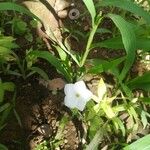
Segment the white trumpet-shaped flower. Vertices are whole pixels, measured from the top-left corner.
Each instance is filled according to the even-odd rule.
[[[93,94],[92,93],[90,90],[88,90],[84,82],[83,81],[79,81],[73,84],[66,84],[64,90],[66,97],[65,95],[64,103],[67,107],[72,108],[76,108],[80,110],[81,111],[83,111],[87,102],[91,99]]]

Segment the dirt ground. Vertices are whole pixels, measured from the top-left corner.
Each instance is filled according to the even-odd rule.
[[[10,150],[25,150],[34,149],[36,145],[43,141],[43,139],[50,139],[55,136],[56,132],[57,129],[59,125],[59,121],[63,115],[67,115],[68,117],[69,110],[68,110],[64,107],[63,102],[64,95],[62,91],[58,91],[57,95],[53,95],[51,91],[50,91],[42,85],[40,85],[38,81],[33,78],[28,81],[23,82],[23,81],[18,80],[16,84],[17,86],[16,106],[16,110],[21,120],[22,127],[21,125],[20,127],[18,123],[14,116],[10,116],[8,120],[8,124],[7,125],[0,136],[0,140],[3,144],[7,145]],[[75,125],[71,120],[70,122],[68,122],[64,130],[64,139],[66,139],[66,143],[62,144],[61,148],[66,149],[77,149],[79,142],[77,137],[77,133]],[[44,132],[46,133],[40,132],[40,128],[42,130],[43,125],[45,127]]]

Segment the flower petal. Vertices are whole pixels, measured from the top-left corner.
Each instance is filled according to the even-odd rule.
[[[76,82],[74,86],[75,92],[79,94],[83,99],[85,101],[86,101],[90,100],[93,94],[92,93],[90,90],[88,90],[84,82],[83,81],[79,81],[77,82]]]
[[[87,89],[85,83],[83,81],[79,81],[74,84],[66,84],[64,90],[64,91],[66,95],[64,101],[64,103],[67,107],[72,108],[76,108],[80,110],[81,111],[83,111],[87,102],[88,101],[92,98],[92,94],[93,95],[91,91]]]
[[[73,96],[71,97],[67,95],[66,97],[65,95],[64,103],[67,107],[72,108],[76,108],[77,102],[76,98]]]
[[[86,89],[86,85],[85,85],[84,81],[79,81],[74,84],[74,88],[80,90],[78,91]]]
[[[93,94],[92,93],[90,90],[86,89],[81,95],[83,100],[86,102],[90,100],[91,99]]]
[[[74,93],[74,84],[66,84],[64,88],[64,93],[67,95],[71,93],[71,94]]]
[[[81,93],[85,93],[86,88],[87,90],[85,83],[83,81],[79,81],[75,83],[74,86],[75,92],[81,95],[83,94]]]
[[[76,108],[77,108],[81,111],[83,111],[85,107],[86,103],[86,101],[80,99],[80,100],[77,101],[77,103]]]

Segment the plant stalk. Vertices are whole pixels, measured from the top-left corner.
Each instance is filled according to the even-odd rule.
[[[102,18],[99,14],[96,18],[97,18],[97,22],[96,20],[95,22],[90,33],[87,44],[86,49],[80,63],[80,67],[84,67],[82,66],[84,65],[88,55],[91,49],[90,48],[93,41],[94,36],[99,25],[103,17]]]

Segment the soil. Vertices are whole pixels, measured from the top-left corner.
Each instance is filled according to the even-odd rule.
[[[37,144],[41,143],[45,138],[49,138],[50,139],[55,135],[59,125],[59,122],[64,115],[69,116],[66,109],[63,104],[64,95],[62,91],[60,91],[55,95],[53,95],[51,91],[50,91],[42,85],[40,85],[36,79],[34,78],[33,78],[28,81],[24,82],[20,80],[18,80],[16,84],[17,86],[16,106],[15,108],[20,118],[22,126],[19,126],[18,122],[14,116],[10,116],[8,120],[8,124],[7,125],[0,136],[0,139],[1,143],[5,144],[10,150],[26,150],[33,149],[35,148]],[[77,137],[77,133],[76,128],[73,122],[69,121],[66,125],[64,130],[65,134],[64,133],[64,138],[67,142],[61,145],[63,146],[60,146],[64,149],[77,149],[79,142]],[[46,134],[40,132],[40,128],[43,126],[47,128],[45,130]]]

